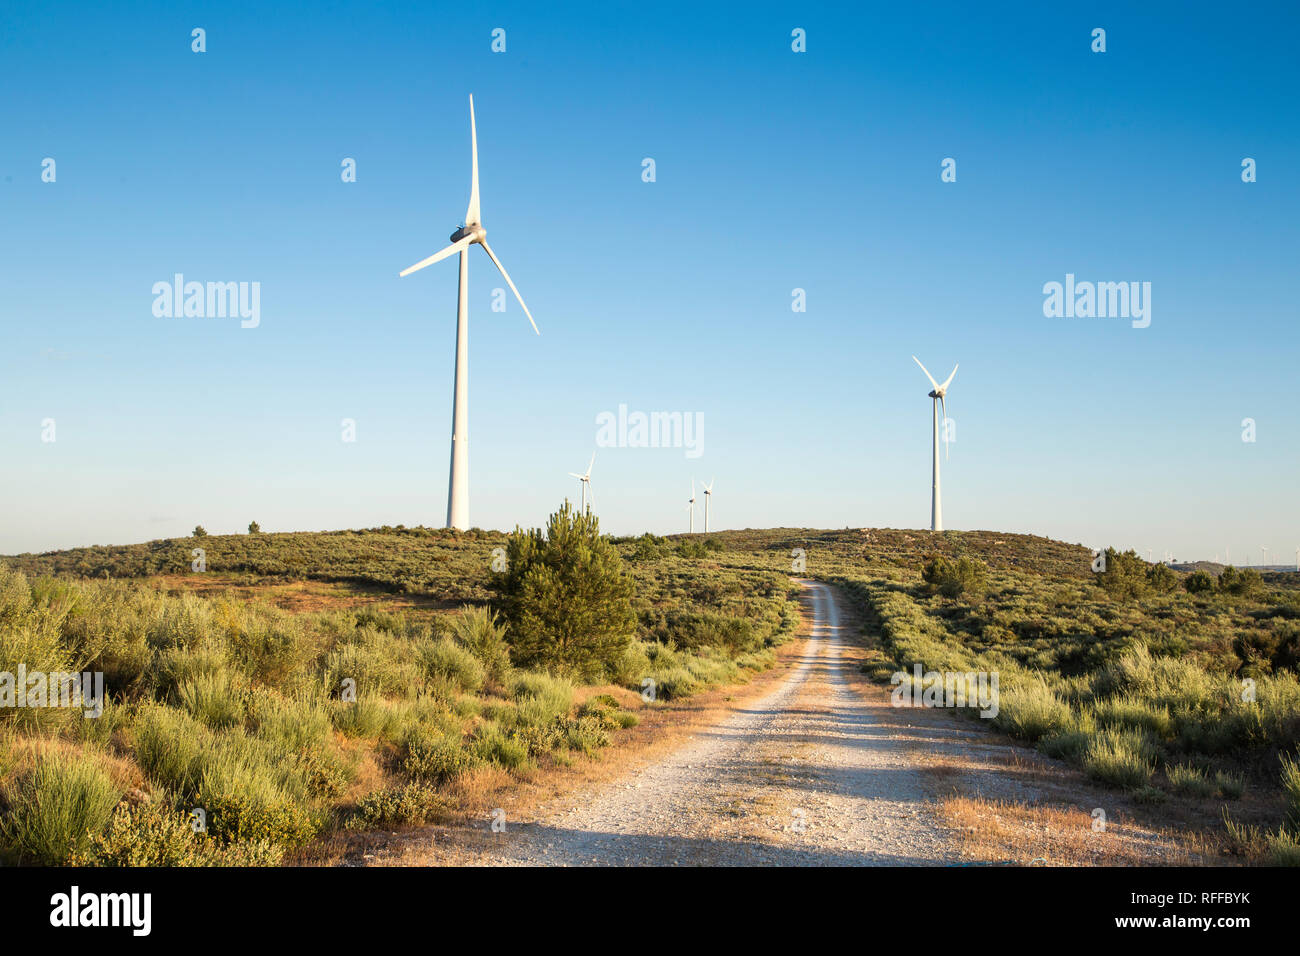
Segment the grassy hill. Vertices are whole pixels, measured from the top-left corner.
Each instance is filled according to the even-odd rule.
[[[1284,771],[1300,740],[1300,592],[1285,574],[1189,592],[1189,573],[1154,569],[1135,557],[1124,589],[1099,586],[1088,548],[1029,535],[884,529],[774,529],[612,539],[633,582],[637,635],[608,684],[587,688],[555,675],[513,668],[491,649],[510,639],[491,618],[505,533],[388,527],[358,531],[207,536],[0,558],[0,669],[103,671],[111,700],[102,718],[84,721],[65,711],[0,711],[0,843],[13,859],[47,862],[273,862],[325,835],[455,816],[466,781],[485,771],[521,774],[595,753],[642,709],[762,670],[796,623],[793,575],[839,584],[863,613],[872,674],[882,681],[919,663],[924,669],[999,672],[1003,692],[997,727],[1153,803],[1174,792],[1233,802],[1248,788],[1279,794],[1300,826],[1300,775]],[[75,790],[94,811],[94,839],[42,830],[43,807]],[[1238,838],[1279,859],[1298,853],[1288,831],[1239,830]],[[194,838],[185,817],[197,805],[208,813],[208,834]],[[341,700],[339,686],[351,678],[357,700]],[[645,681],[654,681],[657,701],[641,700]]]

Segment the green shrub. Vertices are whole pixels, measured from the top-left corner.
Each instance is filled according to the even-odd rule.
[[[335,728],[348,737],[370,739],[385,736],[391,728],[392,715],[382,699],[373,695],[367,694],[359,696],[355,701],[338,701],[332,703],[330,712]]]
[[[367,795],[359,801],[352,816],[346,821],[345,828],[352,830],[362,830],[380,827],[413,826],[445,821],[451,817],[450,803],[430,787],[417,783],[409,783],[404,786],[377,791]]]
[[[262,841],[222,845],[202,834],[195,833],[188,816],[160,803],[149,801],[132,804],[124,801],[117,806],[105,831],[93,839],[71,862],[77,866],[128,867],[275,866],[280,864],[284,848]]]
[[[1154,765],[1150,755],[1150,749],[1141,734],[1128,730],[1106,729],[1095,735],[1084,754],[1083,765],[1085,772],[1091,777],[1109,785],[1137,790],[1147,785],[1154,771]]]
[[[1215,587],[1215,578],[1205,570],[1201,569],[1189,575],[1184,581],[1184,587],[1190,594],[1202,594],[1211,593]]]
[[[228,670],[212,673],[204,673],[183,681],[176,687],[176,695],[183,709],[208,726],[218,730],[231,727],[242,722],[244,711],[244,692]]]
[[[1226,772],[1220,771],[1214,774],[1214,783],[1221,796],[1227,799],[1240,799],[1244,793],[1245,783],[1243,776]]]
[[[474,766],[476,762],[475,755],[464,747],[459,733],[454,736],[421,727],[415,727],[408,731],[402,745],[401,763],[403,771],[414,780],[436,783],[444,783]]]
[[[429,678],[443,678],[459,690],[472,693],[481,689],[486,679],[485,665],[467,648],[448,638],[444,638],[421,647],[420,660]]]
[[[1280,759],[1282,769],[1280,778],[1284,798],[1286,802],[1285,819],[1285,826],[1293,835],[1300,836],[1300,762],[1283,754]]]
[[[510,648],[506,638],[506,627],[498,622],[498,616],[487,608],[465,605],[451,621],[452,634],[459,643],[468,648],[483,666],[487,679],[499,683],[505,680],[511,669]]]
[[[941,555],[935,555],[925,561],[922,571],[922,578],[932,588],[946,597],[955,598],[965,595],[976,596],[984,594],[987,589],[987,568],[982,562],[965,556],[960,557],[954,562]]]
[[[1118,598],[1136,598],[1146,594],[1148,587],[1147,564],[1132,550],[1121,553],[1112,548],[1107,548],[1104,553],[1105,561],[1104,569],[1095,575],[1097,583],[1111,595]]]
[[[1191,765],[1169,766],[1166,771],[1170,784],[1176,792],[1188,795],[1204,798],[1214,796],[1218,791],[1216,784],[1207,778],[1204,772]]]
[[[539,672],[520,671],[513,675],[508,688],[517,705],[517,723],[526,726],[541,726],[568,714],[572,706],[574,686],[569,680]]]
[[[260,738],[278,744],[286,751],[295,753],[305,750],[326,748],[331,738],[331,716],[323,702],[304,694],[287,697],[267,688],[258,688],[249,696],[247,709],[251,732]]]
[[[1262,579],[1258,572],[1250,568],[1239,570],[1230,565],[1223,569],[1218,579],[1217,586],[1220,593],[1237,596],[1248,596],[1258,593],[1262,588]]]
[[[42,865],[59,865],[86,851],[94,837],[104,830],[122,793],[104,768],[91,759],[66,755],[56,751],[39,755],[31,772],[5,788],[4,798],[10,809],[0,822],[0,834],[8,848],[23,860]]]
[[[566,728],[566,741],[569,749],[579,751],[589,756],[593,755],[602,748],[609,745],[610,739],[606,724],[599,716],[589,715],[568,720]]]
[[[1179,582],[1178,575],[1166,565],[1161,562],[1148,567],[1146,571],[1147,586],[1151,591],[1161,594],[1166,594],[1177,588]]]
[[[517,735],[507,736],[496,724],[486,723],[479,727],[472,744],[472,752],[479,760],[495,764],[508,770],[520,770],[530,767],[528,742]]]
[[[286,847],[301,846],[315,835],[322,822],[301,799],[287,788],[285,775],[232,749],[223,749],[205,758],[196,796],[199,804],[207,813],[209,834],[222,841],[262,841]]]
[[[1032,741],[1067,730],[1072,722],[1072,713],[1069,705],[1060,700],[1044,683],[1031,681],[1000,690],[998,714],[993,719],[994,724],[1011,735]]]
[[[178,793],[192,793],[197,787],[204,754],[214,745],[213,734],[186,713],[163,705],[148,705],[141,710],[130,730],[135,761],[151,779]]]

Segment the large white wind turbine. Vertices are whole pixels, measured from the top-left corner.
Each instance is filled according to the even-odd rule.
[[[581,474],[575,473],[569,473],[571,477],[579,479],[582,491],[582,511],[586,512],[587,508],[588,492],[590,485],[590,477],[594,461],[595,453],[594,451],[588,468],[585,473]],[[594,508],[594,493],[592,499],[592,504]]]
[[[708,534],[709,528],[709,520],[710,502],[713,486],[716,481],[716,477],[708,484],[703,486],[705,498],[704,532]]]
[[[932,483],[932,531],[942,531],[940,483],[939,444],[940,408],[942,405],[945,425],[944,434],[945,456],[948,449],[946,407],[945,396],[957,370],[957,364],[948,378],[942,385],[938,384],[921,362],[913,355],[914,359],[934,388],[928,395],[932,398],[933,414],[933,460]]]
[[[494,263],[519,302],[535,331],[540,334],[530,312],[502,264],[486,242],[486,232],[481,223],[479,193],[476,129],[472,94],[470,100],[472,165],[471,194],[464,224],[450,235],[451,245],[402,271],[399,276],[404,277],[459,252],[459,275],[452,442],[447,515],[447,527],[465,530],[469,529],[468,474],[468,253],[471,245],[479,244]]]

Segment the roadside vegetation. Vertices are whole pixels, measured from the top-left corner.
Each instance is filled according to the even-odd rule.
[[[792,633],[798,618],[788,577],[768,570],[728,569],[657,545],[653,554],[600,535],[596,520],[563,507],[544,528],[507,535],[392,529],[369,533],[221,536],[10,559],[0,566],[0,672],[103,672],[106,697],[100,717],[86,718],[80,709],[0,707],[0,853],[13,863],[98,865],[275,865],[325,836],[456,819],[456,782],[483,770],[519,776],[597,755],[646,708],[720,684],[742,681],[775,661],[775,648]],[[339,604],[295,613],[256,596],[261,588],[302,577],[345,584]],[[376,587],[429,599],[417,606],[394,611]],[[206,571],[193,571],[192,548],[203,548]]]
[[[1132,553],[1107,552],[1104,572],[1093,573],[1091,554],[1079,548],[1078,561],[1086,571],[1062,575],[991,569],[973,556],[923,558],[917,571],[894,570],[874,575],[858,569],[834,569],[827,577],[851,593],[880,636],[880,647],[865,669],[880,681],[920,665],[925,672],[997,672],[1001,688],[995,727],[1077,767],[1100,784],[1124,790],[1139,803],[1161,803],[1171,794],[1223,803],[1230,833],[1243,849],[1276,862],[1296,862],[1300,802],[1294,760],[1300,744],[1300,594],[1292,587],[1271,587],[1254,570],[1180,573],[1164,565],[1149,565]],[[1233,823],[1233,803],[1251,786],[1281,791],[1287,808],[1275,829],[1245,828]]]
[[[394,527],[348,532],[220,535],[12,557],[0,575],[0,669],[101,670],[111,698],[101,719],[84,720],[65,711],[0,711],[0,846],[14,860],[213,865],[275,862],[321,836],[455,819],[458,783],[486,769],[518,776],[596,755],[646,708],[736,681],[769,666],[796,622],[794,577],[815,577],[841,586],[862,613],[871,646],[864,670],[884,683],[897,671],[997,672],[1001,683],[996,728],[1149,806],[1172,800],[1206,805],[1242,855],[1281,862],[1300,860],[1300,576],[1203,564],[1189,570],[1149,564],[1131,552],[1108,551],[1100,574],[1087,548],[1035,536],[984,532],[770,529],[673,536],[602,537],[593,520],[565,507],[541,529],[508,533]],[[205,809],[206,831],[193,833],[190,811]],[[200,548],[207,571],[192,570]]]

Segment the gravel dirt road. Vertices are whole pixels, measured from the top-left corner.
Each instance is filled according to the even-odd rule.
[[[834,592],[824,584],[803,582],[813,619],[811,636],[797,665],[775,690],[735,711],[721,723],[691,737],[684,746],[591,792],[574,794],[541,808],[534,821],[509,822],[504,832],[492,834],[455,862],[472,865],[895,865],[946,863],[957,858],[948,835],[932,817],[925,776],[912,749],[901,744],[878,699],[871,703],[850,686],[850,664],[841,657],[847,642]]]

